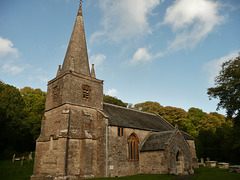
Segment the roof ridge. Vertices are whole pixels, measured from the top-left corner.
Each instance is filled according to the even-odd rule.
[[[159,117],[157,114],[153,113],[152,113],[141,111],[134,109],[127,108],[125,107],[112,104],[103,102],[103,104],[105,104],[113,106],[124,109],[131,111],[133,111],[137,112],[151,115]],[[161,116],[161,118],[162,118],[162,117]]]

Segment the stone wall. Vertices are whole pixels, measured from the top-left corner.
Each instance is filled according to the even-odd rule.
[[[102,109],[103,89],[103,81],[93,78],[86,76],[73,72],[67,72],[49,81],[48,85],[46,103],[46,110],[48,110],[54,107],[56,107],[65,103],[69,103],[73,104],[86,106],[93,107],[98,109]],[[82,89],[82,85],[86,85],[90,86],[91,91],[89,96],[90,100],[88,101],[84,100],[82,96],[83,94]]]
[[[164,151],[164,155],[166,164],[167,165],[169,170],[169,174],[192,174],[193,172],[192,167],[191,154],[190,149],[188,144],[182,135],[180,131],[177,130],[168,143]],[[177,162],[176,159],[176,155],[178,151],[182,154],[182,158],[181,162]]]
[[[140,153],[141,169],[141,173],[146,174],[168,174],[168,170],[166,162],[164,162],[164,152],[162,151],[152,151],[148,152],[142,152]]]
[[[198,159],[196,155],[195,143],[194,140],[187,140],[187,141],[189,145],[192,158],[192,167],[195,168],[199,168]]]
[[[166,145],[165,149],[156,151],[152,151],[142,152],[140,153],[141,167],[141,173],[152,174],[191,174],[193,173],[191,161],[191,154],[189,148],[189,146],[186,141],[182,135],[179,131],[175,131],[175,132]],[[177,160],[177,156],[176,158],[178,151],[180,155],[179,160],[178,162]]]
[[[139,142],[139,146],[150,132],[151,131],[137,130],[139,129],[124,128],[123,132],[123,136],[118,136],[118,127],[113,126],[109,126],[108,131],[108,176],[110,177],[125,176],[129,175],[138,174],[139,172],[139,160],[130,161],[128,158],[128,148],[127,146],[128,142],[128,138],[133,132],[138,138]]]
[[[37,141],[34,171],[34,175],[32,178],[34,180],[43,176],[54,176],[66,176],[72,179],[90,177],[101,177],[105,176],[106,152],[106,127],[107,121],[101,112],[95,109],[66,104],[46,112],[43,120],[42,121],[42,127],[41,134]]]

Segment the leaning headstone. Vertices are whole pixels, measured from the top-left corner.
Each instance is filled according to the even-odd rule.
[[[28,157],[28,164],[31,159],[32,161],[32,152],[31,152]]]
[[[23,164],[24,156],[22,156],[21,161],[21,167]]]
[[[12,158],[12,163],[14,163],[15,159],[15,155],[16,157],[15,153]]]

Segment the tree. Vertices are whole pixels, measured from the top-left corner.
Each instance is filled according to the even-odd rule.
[[[183,109],[169,106],[168,106],[161,108],[161,111],[160,109],[159,115],[160,115],[169,122],[174,125],[177,124],[179,128],[180,129],[184,131],[187,131],[188,123],[187,118],[186,120],[187,114],[188,113],[184,110]]]
[[[217,98],[221,101],[218,104],[218,105],[217,109],[222,108],[226,109],[227,111],[227,116],[230,117],[236,116],[236,119],[240,120],[240,55],[233,60],[230,60],[222,64],[222,68],[219,74],[215,79],[215,85],[216,87],[209,88],[207,93],[208,93],[210,99],[213,98]]]
[[[28,87],[24,87],[24,88],[20,90],[20,92],[22,96],[25,103],[24,112],[26,116],[23,121],[25,126],[31,134],[33,139],[32,139],[34,143],[36,139],[37,139],[40,133],[41,124],[41,120],[44,114],[45,109],[46,93],[47,92],[44,92],[40,89],[35,89]]]
[[[114,97],[107,95],[103,95],[103,102],[112,104],[124,107],[127,107],[128,103],[125,103],[121,101],[121,100],[116,97]]]
[[[135,104],[134,108],[138,110],[147,112],[152,113],[158,114],[158,113],[162,110],[160,109],[164,107],[162,106],[157,102],[147,101],[146,102]]]
[[[23,130],[24,126],[22,121],[25,115],[23,111],[25,104],[21,95],[19,91],[16,87],[6,84],[0,81],[0,153],[4,156],[7,154],[12,153],[14,150],[21,151],[25,148],[23,142],[26,134]]]

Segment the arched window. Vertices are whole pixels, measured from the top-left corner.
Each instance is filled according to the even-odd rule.
[[[129,138],[128,139],[128,156],[129,160],[138,160],[138,139],[136,135],[135,134],[131,134]]]
[[[176,162],[178,162],[183,160],[183,155],[181,151],[179,149],[176,154]]]

